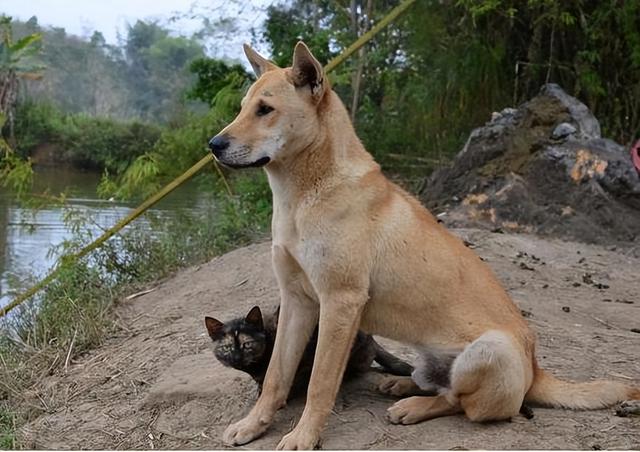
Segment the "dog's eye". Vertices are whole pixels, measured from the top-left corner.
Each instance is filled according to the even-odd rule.
[[[256,113],[257,116],[264,116],[268,114],[274,110],[274,108],[265,104],[260,104]]]

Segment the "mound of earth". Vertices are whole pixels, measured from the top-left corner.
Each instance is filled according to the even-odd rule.
[[[93,351],[72,361],[68,367],[44,378],[26,394],[24,403],[33,409],[33,420],[20,430],[19,437],[22,447],[56,449],[215,449],[225,447],[220,438],[227,425],[247,413],[258,395],[250,377],[216,363],[202,321],[206,314],[225,319],[246,313],[254,305],[268,306],[277,303],[278,293],[271,267],[269,242],[236,250],[206,264],[185,270],[157,284],[150,293],[120,303],[114,311],[120,331]],[[640,259],[599,246],[542,239],[527,234],[497,234],[484,230],[456,230],[494,269],[538,334],[538,355],[542,366],[565,378],[579,380],[610,378],[640,384],[640,281],[637,274]],[[376,393],[375,385],[384,374],[373,371],[344,385],[322,438],[324,449],[618,449],[640,449],[640,418],[615,416],[615,409],[581,412],[537,408],[531,421],[519,416],[510,421],[476,425],[458,415],[411,426],[390,425],[384,416],[393,399]],[[300,417],[305,400],[295,400],[277,414],[275,423],[264,436],[247,447],[272,450]],[[414,352],[406,346],[382,339],[387,349],[410,360]]]
[[[449,225],[460,227],[482,227],[501,230],[528,232],[600,244],[624,243],[634,248],[640,256],[640,177],[633,165],[629,150],[610,140],[601,138],[599,123],[586,106],[563,91],[558,85],[548,84],[543,87],[538,96],[516,109],[507,109],[495,114],[490,123],[473,131],[464,147],[450,166],[434,172],[426,183],[421,199],[435,212],[443,212],[441,219]]]

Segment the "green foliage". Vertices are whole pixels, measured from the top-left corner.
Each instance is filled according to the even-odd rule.
[[[0,405],[0,450],[10,450],[15,449],[15,416],[8,408],[1,404]]]
[[[113,196],[124,199],[146,197],[154,193],[163,185],[180,175],[210,151],[205,147],[210,138],[231,121],[238,111],[243,93],[249,83],[248,79],[237,74],[231,74],[226,85],[218,90],[213,99],[210,111],[204,116],[188,116],[182,125],[165,129],[152,149],[135,160],[121,176],[114,181],[108,178],[103,178],[100,191],[103,196]]]
[[[40,145],[45,145],[55,148],[54,161],[60,163],[70,163],[82,168],[95,169],[105,169],[114,174],[122,173],[136,158],[153,147],[160,137],[161,129],[156,126],[135,121],[125,122],[117,121],[107,118],[96,118],[81,114],[65,114],[50,104],[25,101],[19,107],[16,113],[15,130],[18,152],[23,155],[28,155]]]
[[[264,39],[273,47],[272,58],[275,63],[281,67],[289,67],[294,46],[299,40],[303,40],[314,51],[314,55],[322,62],[327,62],[336,54],[331,49],[330,43],[334,35],[334,30],[321,24],[327,16],[331,17],[332,9],[323,10],[321,6],[313,2],[303,0],[287,5],[270,6],[267,11],[268,16],[264,26]]]
[[[223,61],[210,58],[200,58],[192,61],[189,70],[196,75],[197,79],[195,83],[187,93],[187,98],[200,100],[207,103],[211,108],[214,104],[214,100],[218,92],[227,86],[237,84],[236,80],[249,79],[249,75],[242,66],[238,64],[230,65]]]
[[[4,187],[8,188],[20,198],[24,198],[32,186],[33,178],[33,173],[30,160],[24,160],[15,155],[13,150],[1,135],[0,137],[0,183]],[[5,118],[4,114],[0,113],[0,131],[5,123]]]

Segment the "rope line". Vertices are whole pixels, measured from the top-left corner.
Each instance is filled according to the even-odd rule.
[[[232,195],[231,189],[210,152],[203,158],[181,175],[168,184],[157,193],[148,198],[128,215],[106,231],[94,241],[75,253],[63,256],[59,260],[59,264],[41,280],[29,289],[16,297],[8,304],[0,309],[0,318],[4,317],[12,310],[36,294],[54,280],[66,265],[72,264],[99,247],[105,242],[177,188],[194,176],[209,163],[213,162],[216,170],[223,180],[227,192]],[[330,61],[324,68],[325,72],[330,72],[345,61],[351,55],[362,47],[390,23],[409,8],[417,0],[404,0],[387,14],[382,20],[359,38],[339,55]]]

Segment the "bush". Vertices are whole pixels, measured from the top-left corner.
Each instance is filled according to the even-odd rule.
[[[120,174],[139,156],[151,149],[160,137],[161,127],[135,121],[118,121],[108,118],[99,118],[81,114],[64,114],[50,104],[25,101],[17,108],[14,132],[16,137],[17,151],[23,156],[29,155],[39,144],[53,144],[57,150],[56,161],[70,163],[81,168],[92,169],[105,169],[112,173]]]

